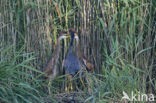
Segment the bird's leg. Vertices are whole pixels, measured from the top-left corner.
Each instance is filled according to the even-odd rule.
[[[49,76],[48,89],[49,95],[51,95],[51,87],[53,79],[53,75],[51,75]]]
[[[80,76],[80,80],[84,88],[85,88],[85,85],[81,77]]]
[[[51,89],[50,91],[51,83],[52,83],[51,80],[48,82],[48,92],[50,96],[51,94]]]
[[[70,79],[70,75],[66,77],[66,79],[65,83],[66,81],[65,85],[65,89],[66,93],[68,93],[69,95],[70,91],[70,85],[71,87]]]
[[[65,89],[66,93],[69,93],[68,86],[68,78],[66,76],[65,79],[66,77],[65,82]]]
[[[71,89],[72,92],[73,88],[72,86],[72,82],[71,79],[72,81],[72,76],[70,75],[68,75],[67,78],[66,88],[66,92],[69,93]]]
[[[80,81],[82,84],[85,89],[85,85],[82,79],[82,72],[81,70],[79,74],[80,80]]]
[[[52,81],[52,76],[49,76],[48,88],[48,92],[50,96],[51,94],[51,90],[50,89]]]
[[[69,78],[70,82],[70,86],[71,92],[73,90],[72,81],[72,77]]]

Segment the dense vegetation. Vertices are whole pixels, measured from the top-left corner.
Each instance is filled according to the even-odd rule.
[[[76,101],[90,102],[93,103],[115,102],[120,102],[123,95],[122,92],[124,91],[130,95],[132,91],[135,93],[151,93],[156,94],[156,19],[156,0],[0,0],[0,103],[44,103],[50,101],[53,103],[60,101],[61,102],[66,96],[65,91],[62,91],[61,84],[64,80],[61,75],[55,79],[51,86],[52,94],[48,95],[47,87],[48,81],[43,80],[41,77],[43,74],[42,69],[51,55],[53,51],[60,31],[70,28],[75,28],[79,33],[81,49],[86,58],[94,64],[94,72],[86,72],[84,76],[88,78],[86,89],[74,92],[74,97]],[[67,50],[62,48],[62,52],[60,55],[60,67],[65,54]],[[61,44],[67,46],[69,45],[68,40]]]

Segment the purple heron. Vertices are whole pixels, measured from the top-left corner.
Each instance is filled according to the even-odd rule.
[[[60,43],[62,39],[64,39],[68,38],[68,35],[67,35],[63,33],[67,33],[66,32],[62,32],[59,34],[63,34],[64,35],[59,36],[58,40],[57,38],[57,44],[56,42],[55,48],[53,52],[51,57],[48,62],[43,69],[45,71],[45,75],[44,73],[43,77],[47,77],[49,80],[48,87],[48,91],[50,95],[50,86],[54,78],[57,76],[58,72],[58,61],[61,48],[60,47]]]
[[[65,89],[68,93],[70,88],[71,90],[73,89],[71,81],[72,77],[81,70],[82,70],[83,67],[86,67],[88,71],[89,70],[92,70],[93,68],[93,64],[92,64],[89,62],[84,58],[83,57],[80,50],[79,41],[78,33],[73,29],[69,29],[69,32],[68,32],[70,36],[70,46],[69,46],[67,54],[65,60],[63,62],[63,68],[64,74],[68,74],[67,79],[70,82],[65,84]],[[76,42],[77,46],[76,44],[76,50],[74,54],[73,49],[74,38],[75,38],[77,43]],[[80,80],[83,85],[84,88],[85,86],[81,78],[81,72],[79,73],[80,77]]]

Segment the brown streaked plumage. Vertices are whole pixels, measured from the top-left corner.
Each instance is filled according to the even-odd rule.
[[[74,38],[76,38],[76,45],[77,55],[79,59],[82,63],[84,66],[85,64],[86,69],[90,71],[92,71],[94,69],[94,65],[85,58],[83,54],[82,56],[82,53],[80,49],[79,39],[78,35],[78,31],[77,33],[72,27],[71,29],[68,29],[74,31],[77,35],[78,36]]]
[[[94,69],[94,65],[90,62],[84,58],[83,57],[83,61],[86,66],[87,70],[92,71]]]
[[[50,59],[46,65],[43,70],[45,71],[45,75],[44,73],[43,77],[47,77],[49,80],[48,86],[49,85],[50,86],[53,79],[57,76],[58,72],[58,67],[57,69],[59,56],[60,51],[61,47],[60,49],[60,41],[63,39],[65,39],[69,36],[65,35],[67,36],[63,35],[62,35],[58,38],[57,43],[55,46],[55,49],[53,53],[52,54],[51,58]],[[48,87],[49,95],[50,93],[50,87]],[[61,32],[61,34],[65,33],[66,32]]]

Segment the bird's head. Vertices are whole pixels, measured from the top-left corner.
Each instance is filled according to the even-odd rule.
[[[72,28],[71,27],[68,31],[67,33],[67,31],[63,31],[59,34],[61,34],[61,39],[71,38],[75,39],[74,38],[78,41],[79,40],[78,33]]]
[[[79,39],[78,36],[78,32],[75,32],[77,31],[72,28],[69,29],[69,34],[71,38]]]
[[[68,33],[68,32],[63,31],[59,33],[62,35],[58,38],[61,40],[61,39],[65,39],[71,37]]]

